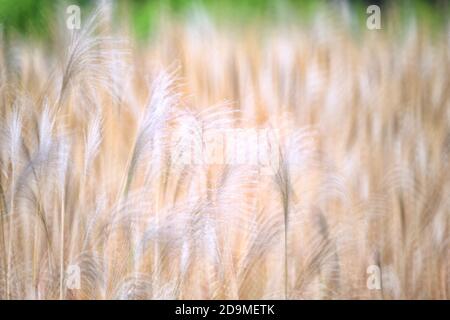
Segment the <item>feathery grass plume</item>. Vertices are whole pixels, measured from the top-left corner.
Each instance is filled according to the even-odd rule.
[[[85,136],[85,140],[84,163],[84,175],[86,175],[91,167],[92,163],[99,152],[100,147],[102,139],[102,121],[101,114],[97,113],[97,114],[91,116],[91,120],[89,121]]]
[[[117,98],[118,84],[121,80],[119,77],[123,76],[124,68],[126,68],[126,52],[120,48],[124,41],[117,37],[98,35],[97,29],[103,24],[107,22],[107,6],[100,4],[90,16],[88,16],[81,29],[72,29],[68,41],[62,43],[65,49],[62,59],[62,75],[58,101],[60,107],[66,98],[67,92],[70,88],[74,88],[74,93],[82,94],[76,90],[83,90],[77,86],[83,87],[86,81],[91,85],[95,83],[97,88],[107,89],[110,93],[112,98]],[[61,26],[58,28],[67,32],[67,28]]]

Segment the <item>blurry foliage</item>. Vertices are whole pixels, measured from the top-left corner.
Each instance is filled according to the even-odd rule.
[[[12,32],[29,35],[43,37],[48,37],[50,22],[55,19],[56,9],[65,3],[70,4],[76,4],[86,8],[93,1],[85,0],[71,0],[66,2],[62,1],[42,0],[0,0],[0,25],[7,36]]]
[[[154,26],[161,11],[168,11],[180,18],[194,6],[200,4],[216,17],[232,23],[246,22],[252,19],[268,19],[285,17],[279,14],[289,13],[290,16],[298,17],[300,21],[308,21],[319,8],[333,1],[315,0],[130,0],[114,0],[118,13],[129,12],[135,34],[141,38],[147,36]],[[54,1],[50,0],[0,0],[0,23],[7,36],[11,32],[42,37],[47,37],[49,30],[49,23],[55,16],[57,7],[61,7],[65,4],[77,4],[84,8],[91,6],[97,1],[80,0]],[[367,17],[365,9],[369,4],[376,4],[381,6],[382,10],[394,3],[400,7],[404,18],[415,14],[421,22],[427,21],[432,28],[436,28],[444,23],[448,22],[449,10],[448,1],[444,0],[427,1],[421,0],[402,0],[393,2],[369,0],[348,1],[356,19],[357,23],[363,23]]]
[[[0,22],[6,32],[14,30],[23,33],[34,32],[37,34],[48,31],[46,29],[47,20],[51,13],[50,2],[45,0],[22,0],[18,1],[10,0],[0,0]]]

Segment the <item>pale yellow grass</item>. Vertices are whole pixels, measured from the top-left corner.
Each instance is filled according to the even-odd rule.
[[[449,298],[449,258],[450,44],[444,31],[434,35],[420,24],[401,33],[392,25],[380,31],[363,30],[356,36],[344,20],[330,17],[313,25],[281,23],[243,26],[218,24],[200,12],[182,22],[166,19],[149,42],[136,44],[124,33],[105,38],[108,29],[88,25],[69,42],[58,40],[50,47],[15,40],[2,44],[0,91],[0,188],[1,231],[0,244],[0,297],[23,299],[246,299],[277,298],[352,299]],[[177,135],[199,144],[208,130],[237,128],[271,129],[278,137],[271,150],[277,157],[276,165],[268,168],[242,164],[181,164],[173,159]],[[381,269],[381,290],[369,290],[367,268],[375,264]],[[67,268],[78,265],[81,273],[79,289],[68,286]],[[67,38],[67,29],[58,30]]]

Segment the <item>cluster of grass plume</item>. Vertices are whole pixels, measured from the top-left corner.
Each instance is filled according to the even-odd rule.
[[[102,6],[90,15],[83,11],[82,30],[68,31],[64,24],[52,24],[52,41],[23,41],[23,35],[1,39],[0,57],[0,299],[305,299],[356,299],[449,299],[450,85],[449,24],[441,24],[434,31],[418,19],[402,22],[397,11],[390,11],[381,31],[360,30],[357,36],[345,2],[337,2],[312,11],[311,23],[296,23],[289,19],[264,23],[264,19],[251,24],[218,23],[214,15],[202,6],[192,6],[181,20],[162,12],[153,36],[137,45],[126,23],[112,25],[114,10]],[[260,128],[276,132],[277,141],[267,147],[278,158],[270,168],[252,164],[176,162],[178,137],[192,146],[204,146],[208,131]],[[381,270],[381,289],[367,288],[368,268],[374,264]],[[78,266],[81,273],[78,289],[70,285],[69,267]]]

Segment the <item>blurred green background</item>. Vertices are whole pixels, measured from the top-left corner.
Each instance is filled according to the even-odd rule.
[[[306,21],[320,8],[336,1],[309,0],[178,0],[114,0],[113,3],[118,13],[127,12],[132,24],[132,29],[139,38],[146,37],[150,33],[162,10],[181,16],[194,6],[199,4],[214,16],[228,20],[232,23],[247,22],[254,19],[263,19],[267,20],[281,18],[280,12],[289,12],[290,16],[299,17],[302,21]],[[55,19],[57,9],[72,4],[78,4],[82,9],[82,14],[95,5],[97,1],[89,0],[56,1],[52,0],[0,0],[0,24],[6,37],[11,33],[28,36],[47,37],[49,33],[49,22]],[[394,4],[400,9],[402,17],[415,16],[420,22],[427,23],[434,28],[447,24],[450,13],[448,0],[425,1],[421,0],[378,1],[353,0],[346,2],[357,21],[363,22],[367,17],[365,9],[369,4],[378,4],[382,9],[382,14]]]

